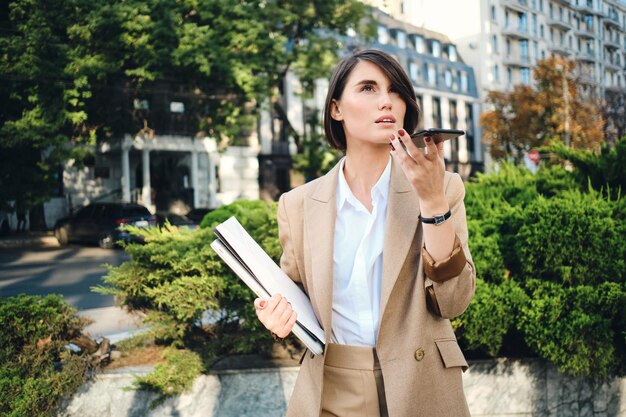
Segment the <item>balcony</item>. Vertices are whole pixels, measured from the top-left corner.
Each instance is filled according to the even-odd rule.
[[[573,8],[585,14],[590,14],[603,15],[602,11],[596,10],[592,5],[586,4],[580,4],[578,5],[572,4]]]
[[[594,33],[593,27],[591,28],[586,27],[588,26],[582,25],[580,29],[574,29],[576,35],[585,38],[595,38],[596,36],[595,31]]]
[[[504,57],[503,60],[504,65],[514,67],[528,67],[531,65],[529,56],[521,56],[512,54]]]
[[[573,3],[569,0],[554,0],[555,3],[570,7],[572,4]]]
[[[576,53],[575,59],[579,61],[595,63],[597,58],[595,52],[593,51],[580,51]]]
[[[568,31],[572,29],[572,24],[563,19],[563,20],[557,18],[553,18],[549,17],[547,20],[547,24],[552,27],[554,27],[561,30]]]
[[[608,27],[612,27],[617,29],[621,29],[619,18],[615,13],[609,13],[603,15],[604,19],[604,24]]]
[[[603,40],[604,44],[604,46],[610,49],[616,49],[614,50],[620,49],[621,46],[617,37],[614,38],[616,39],[605,39]]]
[[[512,38],[521,39],[527,39],[531,37],[531,36],[528,30],[528,27],[520,26],[510,26],[512,27],[507,27],[503,28],[502,33],[504,36],[508,36]]]
[[[528,6],[528,2],[525,0],[502,0],[502,5],[511,10],[516,11],[522,12],[526,12],[529,10]]]
[[[604,63],[605,69],[606,69],[613,72],[618,72],[622,70],[622,66],[618,63],[614,61],[606,60]]]
[[[566,46],[562,44],[551,44],[549,45],[548,46],[548,50],[553,53],[559,55],[563,57],[567,57],[572,54],[572,51]]]
[[[586,74],[582,74],[577,77],[577,82],[581,84],[592,85],[597,85],[598,83],[594,76],[592,75]]]

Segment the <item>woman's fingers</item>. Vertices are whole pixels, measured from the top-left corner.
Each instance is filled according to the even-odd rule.
[[[398,136],[400,140],[404,145],[407,153],[415,162],[420,163],[420,161],[424,156],[422,152],[419,148],[417,148],[409,136],[403,128],[398,131]]]
[[[278,337],[282,338],[286,337],[290,334],[294,327],[297,320],[297,313],[294,311],[292,311],[287,321],[283,326],[281,330],[277,333],[275,333]]]
[[[434,138],[428,136],[424,138],[426,146],[426,158],[431,161],[435,159],[440,156],[443,148],[443,141],[436,145]]]
[[[254,303],[257,315],[257,316],[261,322],[267,329],[281,337],[281,335],[294,314],[293,308],[286,298],[281,296],[279,293],[266,300],[259,298],[255,299]],[[287,333],[287,334],[291,331],[292,325]]]

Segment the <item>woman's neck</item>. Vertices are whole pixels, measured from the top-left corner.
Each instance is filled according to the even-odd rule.
[[[366,207],[371,208],[371,203],[365,204],[364,199],[369,202],[372,189],[379,179],[387,165],[389,160],[389,154],[388,145],[372,147],[366,146],[354,149],[354,147],[348,149],[346,153],[346,158],[343,169],[344,177],[352,192]]]

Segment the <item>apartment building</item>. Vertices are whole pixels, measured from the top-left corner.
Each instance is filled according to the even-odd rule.
[[[505,90],[518,83],[529,84],[532,78],[532,69],[538,60],[555,54],[575,60],[581,91],[592,97],[602,97],[606,88],[626,88],[626,2],[622,0],[442,0],[435,1],[421,0],[371,0],[366,2],[382,8],[398,18],[418,26],[444,32],[456,45],[459,52],[476,72],[479,94],[483,100],[488,90]]]

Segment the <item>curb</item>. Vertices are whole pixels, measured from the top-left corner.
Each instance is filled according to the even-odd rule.
[[[60,247],[59,243],[55,237],[51,235],[45,235],[41,236],[10,237],[0,239],[0,249],[34,248],[56,247]]]

